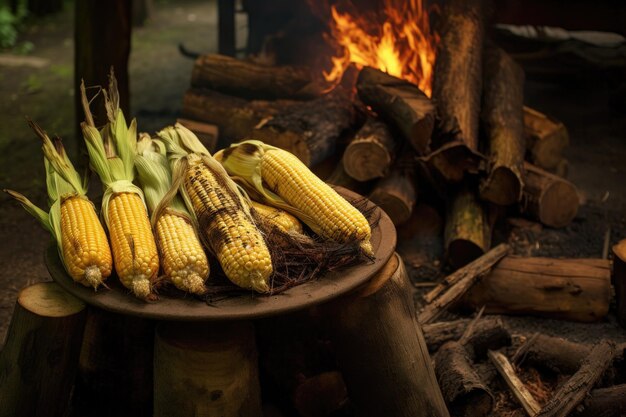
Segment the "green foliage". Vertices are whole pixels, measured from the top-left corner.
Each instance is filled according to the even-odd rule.
[[[17,38],[17,31],[16,27],[18,19],[13,15],[7,7],[0,7],[0,48],[9,48],[15,45]]]

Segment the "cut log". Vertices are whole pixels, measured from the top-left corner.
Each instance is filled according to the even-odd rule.
[[[449,307],[453,305],[462,298],[469,289],[502,258],[508,253],[510,247],[506,244],[500,244],[481,257],[455,272],[445,279],[444,282],[436,287],[429,293],[425,297],[427,304],[419,314],[418,321],[422,324],[430,323]]]
[[[493,350],[498,349],[511,343],[511,337],[509,332],[507,331],[501,318],[497,317],[487,317],[479,320],[471,335],[463,344],[472,348],[472,357],[481,358],[485,357],[489,349]],[[431,323],[422,326],[426,342],[431,353],[435,352],[446,342],[460,339],[469,324],[470,320],[466,319],[454,320],[456,321]]]
[[[612,361],[615,354],[615,344],[611,341],[607,340],[603,340],[593,347],[589,355],[584,361],[579,370],[565,383],[558,390],[536,415],[538,417],[566,417],[586,398],[589,392],[600,378]]]
[[[388,214],[395,226],[398,226],[408,221],[411,216],[417,197],[417,191],[414,164],[414,154],[412,149],[407,149],[402,152],[404,155],[397,160],[390,174],[376,183],[373,190],[368,198]]]
[[[370,67],[365,67],[360,72],[357,83],[357,88],[360,99],[384,119],[399,130],[407,141],[419,155],[425,155],[429,152],[431,136],[435,120],[435,107],[429,98],[415,85]]]
[[[623,417],[626,413],[626,384],[622,384],[606,388],[596,389],[591,391],[590,395],[583,403],[582,410],[572,414],[577,417]]]
[[[447,181],[460,181],[463,177],[463,171],[476,171],[478,159],[469,157],[478,151],[478,137],[479,117],[482,86],[482,58],[485,14],[483,0],[454,0],[447,2],[441,14],[442,20],[439,33],[441,38],[437,51],[437,60],[435,65],[433,85],[433,99],[437,104],[437,113],[439,117],[441,135],[446,141],[446,148],[434,147],[439,150],[432,158],[433,165]]]
[[[526,139],[526,147],[529,159],[532,163],[541,168],[546,170],[553,171],[557,169],[562,160],[562,153],[569,144],[569,136],[566,127],[560,122],[547,116],[541,112],[525,106],[524,109],[524,127]]]
[[[528,390],[524,384],[519,378],[506,356],[499,352],[495,352],[490,350],[488,356],[491,362],[505,381],[517,400],[522,406],[529,417],[533,417],[540,411],[541,407]]]
[[[289,151],[294,154],[308,166],[314,166],[334,154],[338,140],[343,133],[354,125],[356,113],[351,99],[341,91],[335,90],[329,94],[317,99],[296,104],[287,107],[270,118],[265,119],[251,132],[254,137],[267,143]]]
[[[517,365],[525,364],[542,368],[546,368],[558,374],[565,374],[570,375],[574,373],[579,369],[582,362],[588,355],[590,350],[588,346],[573,342],[560,338],[537,333],[529,339],[518,349],[513,358],[513,362]]]
[[[309,166],[313,166],[334,154],[337,141],[343,132],[353,125],[355,118],[355,110],[351,101],[346,94],[336,89],[331,93],[320,98],[306,102],[280,101],[247,101],[236,97],[224,95],[210,90],[196,90],[192,89],[185,94],[182,113],[184,117],[216,125],[227,143],[238,141],[247,137],[253,137],[291,152]]]
[[[320,95],[322,89],[315,85],[311,72],[308,68],[288,66],[268,66],[223,55],[213,54],[199,56],[194,63],[191,78],[191,86],[195,88],[206,88],[227,94],[250,99],[304,98],[308,98]]]
[[[576,187],[571,183],[557,176],[528,163],[524,163],[524,168],[526,174],[522,205],[522,211],[545,225],[558,228],[568,225],[575,217],[578,211],[579,203],[579,196]]]
[[[496,47],[486,49],[484,60],[483,101],[481,117],[488,144],[488,175],[480,184],[480,197],[495,204],[506,206],[520,201],[524,182],[523,177],[523,167],[525,148],[525,140],[523,126],[523,98],[524,76],[523,71],[506,52]]]
[[[205,123],[193,120],[180,118],[176,120],[178,124],[179,123],[193,132],[207,149],[209,152],[213,153],[216,149],[217,144],[219,136],[219,130],[217,126],[212,124]]]
[[[255,417],[261,415],[261,405],[256,346],[253,325],[249,322],[229,322],[225,323],[162,323],[157,327],[154,351],[154,417],[184,415],[238,417]]]
[[[69,408],[70,396],[77,368],[86,315],[85,304],[67,293],[55,283],[47,282],[34,284],[24,289],[19,293],[3,349],[0,354],[0,417],[65,417]]]
[[[617,307],[617,317],[619,322],[622,327],[626,328],[626,239],[622,239],[618,244],[614,245],[612,249],[613,255],[613,271],[612,280],[615,290],[615,295]]]
[[[330,184],[335,186],[339,186],[356,192],[361,195],[367,195],[372,187],[372,182],[361,182],[356,180],[352,177],[347,174],[343,165],[343,163],[340,159],[336,165],[335,168],[325,181]]]
[[[491,244],[491,228],[484,205],[478,199],[475,192],[468,187],[463,187],[456,192],[448,208],[444,236],[444,242],[446,250],[446,257],[450,265],[454,268],[459,268],[478,258],[488,251]]]
[[[152,417],[153,385],[152,371],[154,336],[154,322],[141,318],[107,312],[96,308],[89,308],[81,350],[78,374],[74,390],[74,415],[94,417],[125,416]]]
[[[450,411],[451,415],[468,417],[489,416],[493,407],[494,399],[489,389],[472,367],[472,361],[464,346],[457,342],[452,341],[444,344],[439,350],[435,357],[435,372],[443,394]]]
[[[610,277],[610,265],[607,260],[595,259],[572,259],[528,258],[509,256],[502,260],[467,293],[464,303],[472,310],[486,305],[486,313],[534,315],[551,318],[557,318],[574,321],[591,322],[599,320],[607,315],[611,298]]]
[[[366,181],[382,177],[388,174],[391,165],[394,158],[396,145],[388,126],[384,123],[374,118],[369,118],[366,122],[347,146],[343,154],[343,165],[347,174],[359,181]]]
[[[344,376],[350,398],[359,416],[432,417],[449,415],[436,379],[423,335],[416,319],[410,284],[401,258],[396,253],[387,264],[364,288],[347,298],[342,298],[333,304],[331,311],[326,316],[332,334],[338,365]]]

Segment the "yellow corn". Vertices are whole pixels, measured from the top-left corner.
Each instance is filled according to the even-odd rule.
[[[255,140],[248,140],[219,152],[215,156],[223,165],[230,175],[242,177],[273,204],[290,211],[302,220],[318,234],[326,238],[340,242],[361,241],[361,246],[366,253],[372,254],[373,250],[370,242],[371,232],[370,225],[364,215],[312,172],[294,155],[286,151]]]
[[[265,220],[270,224],[277,227],[286,233],[293,232],[302,233],[303,231],[300,221],[294,216],[283,210],[273,207],[265,205],[255,201],[251,201],[251,206],[261,218]]]
[[[191,293],[202,294],[206,292],[205,281],[209,273],[209,267],[207,258],[191,223],[185,217],[172,213],[166,212],[157,219],[156,227],[157,241],[161,256],[161,260],[165,274],[177,288]]]
[[[228,278],[237,285],[243,288],[252,289],[258,292],[269,292],[269,278],[272,272],[272,265],[269,251],[260,232],[242,209],[241,204],[221,183],[222,179],[217,175],[201,160],[190,161],[190,166],[187,170],[184,177],[184,186],[187,194],[200,223],[201,230]]]
[[[156,245],[144,203],[138,194],[130,192],[122,192],[112,196],[109,202],[108,213],[109,219],[108,223],[116,272],[123,285],[130,289],[136,296],[146,299],[151,295],[151,284],[157,276],[159,268],[159,260]]]
[[[109,244],[104,230],[96,214],[93,204],[82,196],[72,196],[64,200],[61,204],[61,229],[63,257],[67,271],[74,280],[84,285],[96,288],[105,279],[111,274],[112,260]]]

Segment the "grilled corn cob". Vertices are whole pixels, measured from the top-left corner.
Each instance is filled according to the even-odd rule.
[[[285,210],[293,214],[309,226],[314,232],[323,237],[340,242],[359,241],[364,252],[371,255],[373,251],[370,241],[371,231],[368,221],[358,210],[314,174],[293,154],[257,140],[248,140],[216,153],[215,158],[220,161],[230,175],[239,177],[251,188],[264,197],[266,203]]]
[[[203,294],[207,291],[204,283],[209,274],[209,266],[207,258],[195,230],[191,216],[179,196],[174,196],[167,206],[158,206],[171,187],[171,174],[164,147],[158,140],[153,140],[146,134],[142,134],[138,142],[135,163],[139,177],[152,217],[163,271],[167,279],[173,283],[180,290],[197,294]]]
[[[253,222],[248,205],[236,184],[232,181],[219,163],[214,160],[192,132],[177,123],[176,126],[165,128],[157,134],[166,145],[172,167],[174,183],[183,185],[180,189],[184,200],[190,210],[194,212],[198,220],[202,237],[211,251],[215,255],[226,275],[232,282],[241,287],[263,293],[270,291],[269,278],[273,271],[270,254],[262,235]]]
[[[283,210],[273,207],[251,200],[251,206],[259,216],[270,224],[277,227],[281,230],[288,233],[291,232],[302,233],[303,231],[301,223],[296,217]]]
[[[83,82],[81,86],[81,92],[86,121],[80,124],[86,142],[92,168],[99,176],[104,186],[104,192],[102,202],[102,214],[110,235],[115,269],[122,284],[140,299],[153,299],[152,287],[159,270],[159,259],[155,241],[149,220],[142,190],[132,183],[134,176],[134,161],[136,141],[136,123],[134,119],[128,127],[123,114],[119,107],[119,100],[115,78],[111,73],[108,92],[105,91],[105,104],[109,121],[101,131],[96,128],[92,118]]]
[[[52,233],[56,240],[60,257],[66,270],[73,280],[83,285],[97,289],[111,273],[112,267],[111,251],[106,235],[93,206],[86,196],[86,187],[67,156],[59,139],[54,144],[44,131],[33,122],[28,122],[42,140],[45,159],[47,192],[51,204],[49,214],[38,208],[24,196],[11,190],[5,190],[25,207],[25,209],[40,221],[42,225]]]

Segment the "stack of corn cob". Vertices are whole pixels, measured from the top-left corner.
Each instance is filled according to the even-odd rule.
[[[74,169],[59,141],[55,143],[32,121],[31,126],[43,141],[50,208],[48,214],[35,206],[22,194],[6,190],[14,197],[50,231],[56,239],[60,256],[69,275],[77,282],[97,289],[111,273],[113,265],[121,283],[137,297],[146,300],[154,300],[160,269],[165,281],[186,292],[202,295],[208,291],[205,282],[209,276],[209,263],[203,244],[219,263],[226,277],[240,288],[266,293],[272,291],[272,279],[296,271],[296,275],[312,277],[320,272],[321,266],[342,265],[363,259],[363,255],[371,256],[370,225],[360,212],[319,179],[290,153],[252,140],[235,145],[212,156],[193,133],[179,124],[162,129],[155,140],[142,133],[138,141],[135,119],[128,126],[119,105],[115,77],[111,74],[109,88],[103,91],[108,123],[99,129],[95,126],[83,84],[81,90],[85,119],[81,126],[89,155],[91,168],[99,175],[104,187],[101,215],[109,235],[111,246],[93,205],[85,196],[86,186]],[[299,219],[325,240],[313,239],[305,233]],[[341,261],[333,264],[333,256],[341,257]],[[263,201],[251,201],[249,194]],[[140,187],[133,182],[137,173]]]

